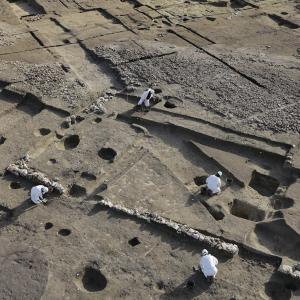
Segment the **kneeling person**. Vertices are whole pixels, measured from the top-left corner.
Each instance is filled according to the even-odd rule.
[[[50,190],[45,186],[41,185],[37,185],[37,186],[32,187],[31,192],[31,201],[35,203],[36,204],[45,203],[48,201],[43,198],[43,195],[47,193]]]
[[[211,196],[217,194],[219,194],[221,191],[221,181],[220,177],[222,176],[222,172],[220,171],[219,171],[214,175],[210,175],[206,180],[207,187],[208,191],[208,194]]]

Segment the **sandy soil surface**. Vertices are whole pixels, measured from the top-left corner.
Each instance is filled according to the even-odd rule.
[[[261,299],[284,300],[300,298],[300,272],[293,267],[300,261],[300,60],[300,5],[298,0],[206,0],[202,1],[164,0],[32,0],[0,1],[0,300],[21,299],[215,299],[224,300]],[[193,270],[204,247],[219,259],[218,274],[213,284],[209,285],[200,271]],[[200,194],[205,177],[222,170],[222,194],[210,197]],[[29,196],[31,188],[42,181],[56,189],[47,195],[48,205],[32,205]],[[150,112],[136,110],[135,106],[142,92],[150,86],[156,91]]]

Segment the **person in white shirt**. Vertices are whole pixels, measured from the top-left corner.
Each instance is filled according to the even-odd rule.
[[[201,255],[199,263],[199,267],[209,283],[212,283],[218,271],[219,270],[215,267],[218,265],[218,259],[212,255],[210,255],[206,249],[203,249]]]
[[[220,171],[219,171],[214,175],[210,175],[206,180],[207,188],[208,190],[208,194],[212,196],[212,195],[219,194],[221,191],[221,181],[220,177],[222,176],[222,172]]]
[[[44,200],[43,195],[47,193],[50,190],[45,186],[41,185],[37,185],[37,186],[32,187],[31,192],[31,200],[36,204],[45,203],[48,201]]]
[[[153,89],[149,88],[150,89],[145,90],[140,98],[140,99],[137,105],[138,107],[142,107],[143,103],[147,110],[148,109],[150,108],[150,99],[152,99],[154,95],[154,93],[155,93]]]

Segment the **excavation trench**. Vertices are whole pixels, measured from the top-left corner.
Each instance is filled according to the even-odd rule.
[[[257,208],[257,207],[246,202],[238,199],[234,199],[232,204],[231,206],[230,213],[240,218],[241,218],[256,222],[262,221],[264,220],[266,216],[266,212],[264,210]]]
[[[251,182],[250,180],[249,186],[256,190],[259,193],[264,196],[268,197],[274,195],[276,191],[280,184],[278,180],[270,176],[262,174],[256,171],[254,171],[252,175]]]

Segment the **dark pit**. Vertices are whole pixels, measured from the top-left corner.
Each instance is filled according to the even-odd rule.
[[[52,164],[56,164],[57,162],[57,160],[52,158],[53,159],[49,159],[49,163]]]
[[[99,270],[92,267],[86,267],[82,278],[82,283],[84,288],[89,292],[98,292],[106,288],[107,284],[107,280],[103,274]]]
[[[4,144],[6,140],[6,138],[2,136],[0,136],[0,145]]]
[[[95,123],[99,123],[102,122],[102,118],[98,117],[96,118],[95,118],[93,122]]]
[[[80,139],[78,135],[72,135],[68,137],[64,140],[64,143],[65,149],[69,150],[72,149],[76,148],[79,144],[80,143]]]
[[[172,109],[177,107],[176,104],[173,103],[169,101],[166,101],[165,105],[164,103],[164,107],[169,108],[167,109]]]
[[[278,195],[274,195],[271,200],[271,203],[274,209],[278,210],[279,209],[284,209],[292,207],[294,205],[294,201],[293,199]]]
[[[96,180],[97,177],[93,174],[88,172],[82,172],[81,175],[81,177],[89,181],[93,181]]]
[[[50,134],[51,130],[47,128],[40,128],[39,131],[40,135],[45,136],[49,134]]]
[[[132,238],[132,239],[128,241],[129,245],[132,245],[130,246],[134,247],[140,244],[141,243],[138,238],[139,237],[136,237]]]
[[[249,186],[256,190],[259,194],[263,195],[268,197],[274,195],[276,191],[279,186],[279,181],[276,179],[270,176],[262,174],[256,171],[254,171],[252,175],[251,182],[250,180]]]
[[[186,286],[188,289],[193,289],[195,286],[195,282],[191,280],[188,280]]]
[[[106,190],[107,190],[108,187],[106,183],[103,183],[99,186],[98,191],[99,193],[104,192]]]
[[[12,189],[20,189],[21,188],[21,184],[18,182],[11,182],[10,187]]]
[[[60,229],[58,232],[59,235],[64,236],[69,236],[71,234],[71,230],[67,229]]]
[[[53,223],[49,222],[47,222],[44,227],[46,231],[47,230],[48,230],[52,228],[53,227]]]
[[[214,219],[218,221],[223,219],[225,216],[224,212],[222,210],[221,206],[217,205],[213,206],[210,206],[208,210],[210,213],[214,218]]]
[[[84,120],[86,119],[82,116],[78,115],[76,117],[76,122],[79,123],[83,121]]]
[[[211,17],[209,16],[205,18],[210,21],[215,21],[217,19],[215,17]]]
[[[75,197],[82,197],[86,195],[86,189],[83,187],[79,185],[75,184],[73,184],[69,192],[70,196]]]
[[[98,153],[99,157],[100,157],[105,160],[112,161],[113,161],[115,157],[117,154],[117,153],[114,149],[110,148],[101,148]]]
[[[194,178],[194,183],[198,186],[200,186],[206,184],[206,182],[207,176],[198,176]]]
[[[249,204],[249,203],[238,199],[234,199],[232,204],[231,207],[230,213],[235,216],[252,221],[258,222],[264,220],[266,216],[266,212],[264,210],[260,209],[253,205]]]

